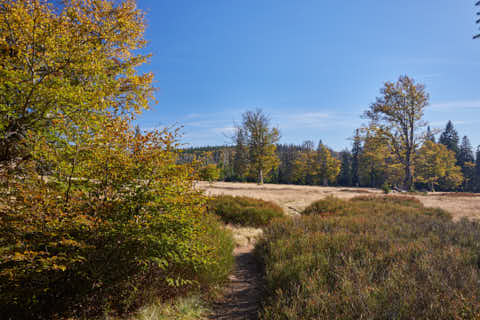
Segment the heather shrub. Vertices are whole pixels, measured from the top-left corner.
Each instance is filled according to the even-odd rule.
[[[222,195],[210,199],[208,203],[208,211],[217,215],[218,215],[223,222],[237,225],[255,227],[260,227],[268,225],[274,218],[284,217],[283,209],[279,206],[271,202],[261,200],[247,197],[237,197]]]
[[[324,215],[333,214],[341,212],[347,208],[351,205],[348,201],[340,199],[336,197],[332,196],[327,196],[326,198],[316,201],[311,204],[303,210],[302,214],[305,215],[317,214]]]
[[[423,208],[412,202],[397,199],[381,201],[363,198],[349,201],[350,208],[339,215],[326,216],[310,215],[288,220],[277,220],[264,230],[264,238],[257,247],[257,254],[264,263],[267,288],[261,319],[478,319],[480,315],[480,288],[477,283],[480,279],[480,223],[466,220],[455,223],[447,213],[439,209]]]
[[[382,196],[358,196],[351,199],[352,202],[374,202],[378,204],[382,203],[386,204],[390,204],[404,206],[419,208],[423,208],[423,205],[421,201],[414,197],[408,196],[390,196],[384,195]]]

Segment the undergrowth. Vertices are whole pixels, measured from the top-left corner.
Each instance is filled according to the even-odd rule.
[[[257,253],[264,264],[267,289],[261,319],[478,319],[480,315],[480,288],[478,284],[480,280],[480,223],[464,220],[454,223],[448,213],[440,209],[425,208],[413,198],[401,197],[358,197],[348,201],[329,198],[313,204],[308,210],[310,214],[294,219],[276,220],[264,231],[264,238],[257,247]]]
[[[260,227],[268,225],[274,218],[285,216],[282,208],[274,203],[262,200],[246,197],[236,197],[223,195],[212,198],[209,202],[208,207],[209,212],[213,213],[219,216],[224,223],[252,227]]]

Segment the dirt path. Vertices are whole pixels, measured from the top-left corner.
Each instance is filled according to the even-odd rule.
[[[245,246],[237,247],[234,252],[236,265],[234,273],[230,277],[230,282],[226,289],[225,294],[221,301],[216,302],[214,306],[214,314],[209,319],[224,320],[251,320],[258,319],[258,314],[263,283],[261,275],[261,271],[253,252],[254,246],[250,244]]]

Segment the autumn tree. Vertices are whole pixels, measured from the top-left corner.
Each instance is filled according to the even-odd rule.
[[[248,163],[252,171],[255,172],[258,184],[263,184],[264,178],[270,171],[278,166],[279,160],[276,151],[276,144],[279,140],[280,136],[278,129],[270,126],[270,120],[267,116],[260,108],[254,111],[247,111],[242,116],[242,123],[237,129],[237,138],[241,133],[244,137],[245,145],[248,151]]]
[[[105,0],[67,0],[60,7],[51,1],[37,0],[16,1],[0,0],[0,164],[29,157],[32,142],[40,135],[52,134],[51,127],[56,127],[55,132],[61,129],[78,130],[96,125],[94,120],[110,112],[136,112],[145,108],[152,97],[152,74],[140,74],[137,70],[149,57],[137,51],[145,46],[143,35],[145,26],[142,12],[137,9],[134,0],[117,2]],[[62,135],[55,133],[54,139]]]
[[[298,182],[309,185],[327,185],[335,182],[340,172],[341,164],[339,160],[334,158],[328,148],[320,141],[317,150],[307,149],[301,153],[295,163],[295,175]]]
[[[318,155],[318,167],[317,171],[318,179],[322,185],[334,184],[340,172],[341,164],[339,160],[333,157],[329,149],[320,141],[317,151]]]
[[[386,160],[389,153],[388,146],[382,138],[383,137],[368,135],[364,138],[364,144],[359,159],[359,174],[361,185],[373,187],[379,187],[384,183],[387,165]]]
[[[107,307],[119,312],[129,311],[147,296],[142,290],[148,286],[165,297],[197,284],[201,286],[223,273],[219,264],[231,258],[227,242],[219,243],[222,230],[215,221],[205,215],[205,198],[194,187],[196,177],[193,165],[179,163],[177,132],[168,130],[145,132],[133,129],[132,120],[153,100],[152,74],[141,74],[136,70],[149,58],[138,50],[144,48],[144,16],[133,0],[65,0],[60,3],[46,0],[0,0],[0,175],[9,182],[0,186],[0,305],[5,319],[40,319],[71,318],[69,312],[88,313],[83,318],[97,318]],[[226,255],[217,255],[223,245]],[[3,170],[20,166],[22,170]]]
[[[424,111],[429,102],[429,96],[422,84],[416,84],[414,80],[406,76],[401,76],[397,82],[386,82],[381,91],[382,96],[377,98],[376,100],[364,114],[364,117],[370,121],[369,125],[366,129],[381,137],[385,138],[397,161],[403,165],[404,173],[404,180],[403,184],[404,188],[409,189],[413,188],[414,168],[414,157],[417,150],[424,137],[421,132],[422,128],[427,125],[423,120]]]
[[[428,185],[432,191],[435,191],[435,187],[442,183],[444,188],[449,189],[454,189],[462,183],[463,177],[460,167],[456,165],[456,160],[454,152],[442,144],[437,144],[427,140],[419,150],[416,161],[417,171],[417,180]]]
[[[448,122],[444,130],[441,134],[438,142],[444,145],[450,150],[454,152],[457,157],[459,150],[459,137],[458,133],[454,127],[452,121],[448,121]]]

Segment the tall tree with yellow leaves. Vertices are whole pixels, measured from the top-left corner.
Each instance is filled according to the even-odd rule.
[[[313,185],[327,185],[330,183],[335,183],[341,169],[341,162],[332,156],[330,151],[321,141],[317,149],[318,150],[307,149],[300,154],[294,165],[294,175],[297,181],[302,184]]]
[[[48,0],[26,0],[22,1],[0,0],[0,165],[28,157],[31,144],[40,135],[49,135],[59,139],[62,135],[57,132],[64,129],[68,131],[76,130],[87,131],[98,125],[98,119],[112,113],[128,113],[132,115],[146,108],[153,97],[152,74],[140,74],[136,68],[146,62],[148,56],[137,52],[147,44],[143,37],[145,26],[142,12],[136,8],[135,0],[128,0],[119,2],[108,0],[66,0],[59,6]]]
[[[270,126],[270,120],[266,114],[260,109],[256,109],[258,110],[245,112],[242,116],[242,123],[237,129],[237,141],[241,134],[248,151],[248,159],[249,169],[255,173],[258,183],[263,185],[264,178],[268,173],[279,165],[279,160],[276,151],[276,144],[280,138],[279,129]]]
[[[366,129],[384,138],[395,156],[398,162],[402,164],[405,173],[403,185],[405,189],[409,189],[413,188],[414,169],[414,157],[419,145],[424,139],[425,135],[419,131],[427,125],[423,120],[424,111],[429,102],[429,96],[423,85],[415,83],[415,81],[407,76],[401,76],[397,82],[386,82],[384,86],[381,90],[382,96],[377,98],[376,100],[364,114],[364,117],[371,121]]]

